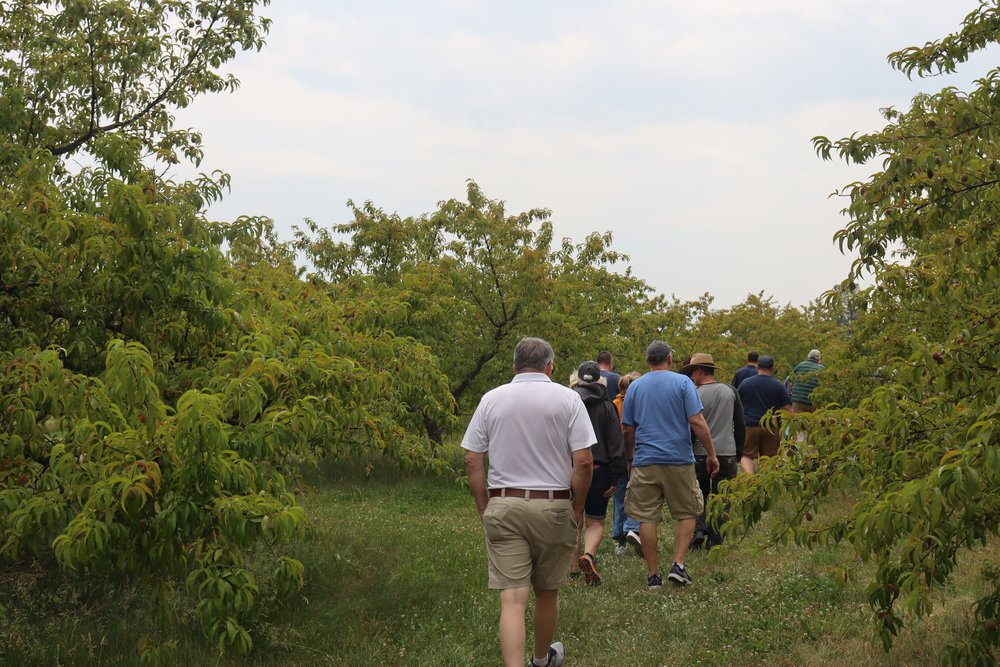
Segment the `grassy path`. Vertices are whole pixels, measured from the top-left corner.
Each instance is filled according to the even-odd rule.
[[[497,595],[486,588],[485,552],[477,517],[467,492],[454,481],[426,479],[373,481],[350,477],[322,484],[303,500],[313,523],[309,534],[293,551],[307,566],[307,584],[302,596],[285,605],[263,604],[249,623],[256,650],[246,659],[220,657],[199,635],[193,622],[189,636],[179,643],[175,657],[179,665],[497,665],[500,659],[496,639]],[[971,579],[960,579],[944,595],[936,615],[906,631],[889,656],[871,643],[861,584],[837,585],[824,574],[836,555],[830,551],[808,552],[792,547],[762,552],[749,543],[717,562],[695,552],[688,563],[696,584],[683,590],[646,591],[644,566],[632,552],[618,558],[606,539],[597,561],[605,583],[598,589],[575,583],[564,590],[558,637],[567,645],[568,665],[748,665],[762,663],[796,665],[904,665],[937,664],[940,648],[962,628],[974,588]],[[128,605],[142,595],[125,587],[111,596],[94,594],[82,600],[55,589],[40,597],[37,583],[18,583],[24,589],[13,600],[39,605],[27,610],[13,604],[0,623],[0,664],[135,664],[134,641],[141,629],[129,624]]]

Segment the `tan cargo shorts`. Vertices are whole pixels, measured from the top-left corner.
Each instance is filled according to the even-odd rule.
[[[483,521],[488,557],[489,588],[499,590],[531,586],[541,590],[556,590],[565,585],[570,561],[576,546],[577,522],[569,499],[526,499],[515,497],[495,497],[490,499],[483,515]]]
[[[661,520],[663,503],[666,502],[673,520],[697,518],[703,511],[703,497],[697,481],[694,464],[684,465],[673,465],[656,464],[647,466],[633,467],[625,498],[625,510],[628,516],[641,522],[657,523]]]

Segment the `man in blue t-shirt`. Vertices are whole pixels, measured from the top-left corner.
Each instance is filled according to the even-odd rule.
[[[769,355],[762,355],[758,361],[758,375],[744,380],[737,390],[744,409],[746,429],[744,446],[740,464],[745,472],[754,473],[759,456],[776,456],[781,440],[780,429],[780,418],[775,416],[765,425],[761,426],[761,420],[769,410],[792,410],[791,401],[784,383],[773,376],[774,368],[774,358]]]
[[[665,501],[676,523],[674,563],[667,578],[676,585],[690,584],[692,580],[684,565],[684,560],[694,533],[697,519],[703,509],[703,499],[696,477],[691,430],[704,445],[708,454],[706,464],[711,477],[718,473],[719,466],[708,425],[702,413],[703,406],[691,379],[672,371],[672,348],[663,341],[655,341],[647,347],[646,358],[650,371],[630,384],[624,400],[622,418],[627,458],[632,467],[625,503],[627,515],[640,522],[639,538],[648,569],[647,585],[651,589],[662,588],[662,577],[658,565],[658,526]]]

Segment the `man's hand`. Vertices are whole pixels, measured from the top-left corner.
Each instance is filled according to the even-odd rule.
[[[699,441],[703,445],[707,452],[706,468],[710,476],[714,478],[719,473],[720,465],[714,447],[708,425],[702,413],[698,413],[688,419],[690,425],[692,430]]]
[[[706,465],[707,471],[712,478],[716,477],[720,470],[720,464],[717,456],[713,453],[708,456],[706,460]]]
[[[613,497],[616,491],[616,486],[612,485],[607,491],[603,493],[603,497],[605,498],[609,498]]]

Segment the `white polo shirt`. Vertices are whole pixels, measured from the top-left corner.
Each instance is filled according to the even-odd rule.
[[[577,392],[552,382],[544,373],[517,373],[510,383],[491,390],[482,397],[463,438],[462,447],[473,452],[487,453],[489,461],[488,488],[515,488],[537,490],[570,489],[572,477],[572,452],[592,446],[597,440],[584,403]]]

